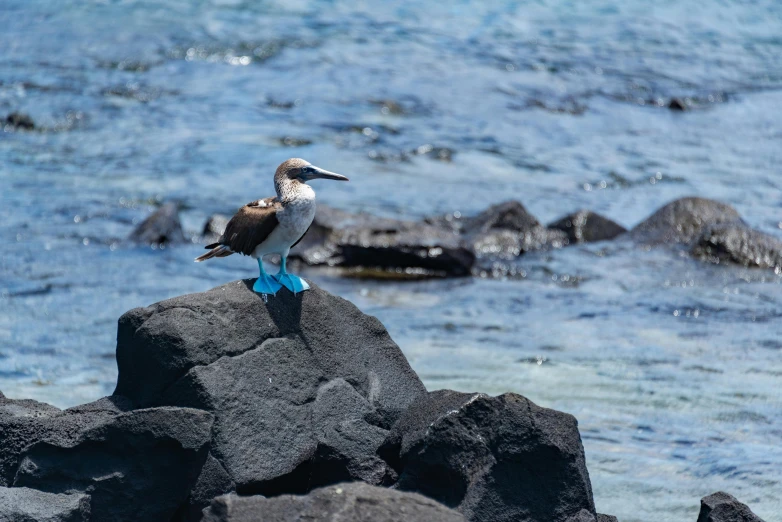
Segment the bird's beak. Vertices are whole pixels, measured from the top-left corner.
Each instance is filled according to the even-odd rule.
[[[305,172],[304,174],[300,177],[306,181],[314,179],[326,179],[344,181],[349,181],[349,179],[342,175],[335,173],[310,165]]]

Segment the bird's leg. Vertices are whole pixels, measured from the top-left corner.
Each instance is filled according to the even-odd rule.
[[[267,274],[263,266],[262,258],[257,258],[260,274],[253,286],[253,291],[262,294],[268,294],[275,295],[281,286],[274,278],[274,277]]]
[[[282,257],[281,260],[280,270],[274,277],[279,283],[295,294],[310,289],[309,284],[303,279],[297,276],[287,273],[286,266],[287,257]]]

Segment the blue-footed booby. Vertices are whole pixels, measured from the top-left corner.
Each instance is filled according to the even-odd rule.
[[[244,206],[231,218],[218,242],[206,246],[210,251],[194,259],[199,262],[215,257],[225,257],[235,253],[251,256],[257,260],[260,274],[253,287],[254,292],[275,295],[283,285],[295,294],[310,288],[302,278],[286,272],[286,262],[290,249],[300,241],[308,230],[314,218],[316,209],[315,192],[306,182],[315,179],[327,179],[348,181],[347,177],[319,168],[302,159],[293,158],[285,161],[276,170],[274,181],[277,196],[254,201]],[[272,277],[264,271],[262,257],[268,254],[280,254],[281,260],[279,272]]]

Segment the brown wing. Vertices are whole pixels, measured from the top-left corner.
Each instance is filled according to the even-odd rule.
[[[261,200],[255,201],[244,206],[232,217],[219,241],[220,244],[228,246],[232,251],[246,255],[251,255],[257,246],[262,243],[279,223],[275,213],[282,208],[277,198],[268,198]]]

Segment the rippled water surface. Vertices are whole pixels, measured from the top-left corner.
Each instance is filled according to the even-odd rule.
[[[32,115],[38,131],[0,131],[0,388],[7,396],[35,398],[65,407],[110,394],[116,378],[114,347],[117,317],[127,309],[256,274],[252,261],[235,257],[204,265],[191,263],[200,245],[150,249],[121,241],[163,199],[183,202],[183,223],[193,235],[212,212],[230,212],[248,200],[272,194],[271,173],[280,160],[296,155],[351,177],[351,184],[315,183],[320,199],[336,207],[409,218],[456,211],[468,214],[505,199],[518,198],[544,223],[580,208],[590,208],[631,227],[667,201],[688,194],[715,198],[732,203],[752,226],[782,236],[782,4],[774,1],[592,2],[545,0],[533,3],[465,1],[439,7],[432,2],[103,1],[99,2],[4,0],[0,5],[0,116],[17,110]],[[624,521],[695,521],[700,497],[722,488],[733,493],[768,521],[782,521],[782,280],[771,272],[708,266],[664,250],[644,250],[620,243],[604,243],[524,256],[518,260],[519,280],[468,279],[396,283],[348,279],[324,270],[304,274],[382,319],[428,387],[493,392],[514,391],[579,418],[598,509]],[[671,98],[682,98],[693,110],[678,113],[665,107]]]

